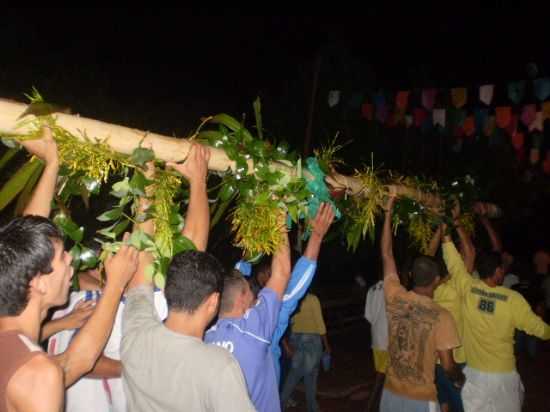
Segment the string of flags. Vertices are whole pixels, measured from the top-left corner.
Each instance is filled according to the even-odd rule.
[[[520,161],[528,160],[531,165],[540,164],[546,174],[550,174],[550,148],[547,148],[544,158],[540,158],[544,143],[544,132],[550,133],[550,100],[550,76],[529,81],[523,80],[509,83],[503,88],[496,88],[494,84],[484,84],[474,88],[458,87],[449,89],[428,88],[417,90],[402,90],[395,92],[379,91],[366,98],[357,93],[351,96],[347,103],[352,109],[360,109],[361,116],[368,121],[375,121],[387,127],[417,128],[423,133],[435,130],[456,137],[459,141],[463,139],[485,136],[489,138],[502,133],[509,137]],[[339,90],[330,90],[328,96],[328,107],[333,108],[341,103],[342,95]],[[529,157],[526,156],[526,141],[530,141]],[[460,150],[462,144],[458,144],[456,150]]]

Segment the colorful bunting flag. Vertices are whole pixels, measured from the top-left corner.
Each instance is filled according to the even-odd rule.
[[[489,106],[491,103],[493,98],[494,90],[494,85],[482,85],[480,88],[480,101]]]
[[[466,104],[467,100],[467,89],[465,88],[455,88],[451,89],[451,96],[454,107],[459,109],[461,108]]]
[[[400,91],[397,93],[396,100],[396,108],[400,111],[402,112],[406,111],[408,105],[409,91]]]
[[[498,107],[495,109],[496,119],[496,123],[499,128],[506,128],[510,124],[512,112],[511,111],[511,107],[507,106],[505,107]]]
[[[433,110],[437,93],[437,90],[433,88],[429,89],[423,89],[422,94],[422,105],[426,110],[431,111]]]
[[[525,93],[526,86],[526,82],[524,81],[520,81],[516,82],[510,82],[508,85],[508,96],[511,101],[516,104],[518,104],[523,100]]]
[[[521,120],[524,125],[528,127],[535,121],[536,115],[536,105],[532,104],[523,107],[523,110],[521,116]]]
[[[340,100],[340,93],[342,93],[338,90],[330,90],[328,96],[328,106],[331,108],[335,107],[339,102]]]
[[[433,112],[433,125],[435,126],[439,126],[443,128],[447,127],[446,126],[446,110],[444,109],[434,109]]]
[[[534,80],[534,84],[535,96],[541,101],[543,101],[550,97],[550,78],[542,78]]]

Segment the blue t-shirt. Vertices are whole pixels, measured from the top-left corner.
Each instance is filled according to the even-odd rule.
[[[280,382],[280,362],[281,354],[280,341],[287,329],[290,317],[296,309],[299,302],[306,293],[315,275],[317,266],[317,262],[302,256],[297,262],[293,269],[291,276],[284,295],[277,326],[271,339],[271,348],[277,382]],[[250,263],[243,261],[239,261],[234,267],[247,277],[251,275],[251,267]]]
[[[281,306],[281,301],[273,290],[263,287],[258,296],[257,304],[251,308],[240,318],[220,318],[216,324],[205,333],[204,342],[223,347],[233,354],[239,363],[245,378],[250,397],[257,410],[261,412],[281,412],[277,379],[270,347],[272,337],[278,322],[278,318]]]

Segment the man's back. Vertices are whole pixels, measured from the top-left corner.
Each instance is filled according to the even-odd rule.
[[[154,309],[152,289],[147,287],[141,287],[128,292],[124,317],[121,357],[123,364],[123,376],[129,411],[165,412],[186,410],[191,411],[250,411],[254,410],[249,400],[241,370],[235,359],[224,349],[211,345],[207,345],[197,338],[176,333],[167,328],[159,321]]]
[[[242,318],[220,318],[214,327],[208,330],[205,335],[205,342],[222,347],[234,355],[238,361],[244,373],[249,394],[256,408],[261,411],[280,411],[280,404],[277,380],[270,349],[271,339],[277,323],[281,302],[273,290],[265,288],[259,293],[257,305],[248,310]]]
[[[468,366],[484,372],[497,373],[503,373],[515,371],[514,340],[515,329],[523,330],[529,334],[541,337],[550,336],[550,331],[547,325],[533,313],[527,301],[517,292],[500,286],[490,287],[481,280],[472,278],[467,272],[459,253],[451,242],[443,243],[443,252],[445,261],[452,277],[450,280],[461,297],[464,326],[464,347]]]
[[[384,286],[389,329],[389,345],[390,363],[386,376],[386,388],[397,394],[410,399],[436,401],[436,390],[434,382],[434,373],[437,356],[437,351],[452,349],[460,345],[453,319],[449,312],[435,303],[432,299],[404,289],[399,283],[397,277],[386,277]]]
[[[385,306],[383,287],[383,281],[379,281],[374,285],[369,288],[366,299],[365,306],[365,317],[371,324],[371,333],[372,347],[381,350],[387,350],[388,342],[388,324]]]

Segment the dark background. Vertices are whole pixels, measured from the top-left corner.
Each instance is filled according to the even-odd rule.
[[[443,179],[470,173],[475,176],[487,199],[502,205],[505,215],[495,223],[503,233],[506,248],[526,260],[534,248],[548,241],[549,180],[539,170],[517,161],[508,139],[502,136],[494,146],[482,138],[465,141],[461,153],[451,151],[454,138],[433,133],[424,135],[412,130],[384,128],[361,118],[359,109],[345,103],[356,93],[364,98],[381,89],[395,92],[404,89],[469,87],[470,96],[480,84],[496,84],[495,104],[509,104],[504,89],[508,81],[529,79],[526,69],[529,62],[537,63],[538,77],[550,76],[548,37],[544,12],[536,9],[509,9],[494,1],[490,7],[473,9],[455,4],[453,8],[408,11],[371,9],[348,17],[266,17],[235,14],[213,15],[195,10],[139,8],[99,9],[5,9],[1,19],[0,97],[22,100],[34,85],[49,102],[67,106],[83,116],[174,136],[186,136],[197,127],[202,116],[225,112],[252,124],[252,100],[261,96],[265,131],[273,139],[288,141],[295,150],[302,152],[316,66],[319,77],[314,109],[311,150],[339,135],[339,142],[353,141],[341,152],[349,172],[372,160],[375,164],[407,174]],[[376,248],[364,241],[355,255],[347,254],[338,238],[323,248],[326,261],[322,275],[324,279],[349,278],[358,271],[372,279],[376,270]],[[342,103],[332,110],[325,101],[329,90],[342,90]],[[226,241],[222,228],[217,230],[211,244],[221,252]],[[407,255],[407,239],[401,235],[398,244],[403,256]],[[534,99],[528,94],[524,103]]]

